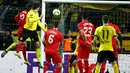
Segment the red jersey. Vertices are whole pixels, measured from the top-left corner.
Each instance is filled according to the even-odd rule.
[[[120,33],[120,30],[118,26],[114,24],[110,23],[108,25],[113,27],[115,30],[117,35],[118,34]],[[116,41],[113,37],[112,42],[112,44],[114,49],[117,48]]]
[[[47,30],[44,36],[45,40],[45,52],[48,53],[52,53],[50,54],[54,53],[57,53],[58,51],[58,49],[60,42],[64,41],[63,40],[62,35],[58,30],[54,28],[54,29]]]
[[[23,29],[24,25],[26,22],[25,23],[26,19],[26,16],[28,12],[29,11],[25,10],[21,12],[14,17],[14,19],[18,24],[18,33],[17,31],[18,37],[20,35]]]
[[[83,29],[85,33],[85,38],[86,36],[87,41],[91,43],[92,41],[92,35],[94,34],[95,30],[94,25],[92,23],[85,21],[83,21],[79,23],[78,26],[79,34],[79,38],[78,42],[80,42],[77,44],[82,45],[83,45],[83,41],[85,46],[86,45],[87,47],[87,44],[84,43],[86,43],[82,37],[80,30]]]

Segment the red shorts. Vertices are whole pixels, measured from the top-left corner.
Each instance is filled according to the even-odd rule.
[[[45,52],[46,61],[49,63],[51,62],[51,58],[54,64],[62,63],[62,61],[59,53],[51,54],[50,53],[48,54]]]
[[[78,53],[77,58],[87,58],[88,59],[90,54],[91,48],[87,47],[78,46]]]

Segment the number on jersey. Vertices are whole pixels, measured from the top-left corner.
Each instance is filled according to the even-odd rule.
[[[85,36],[88,37],[90,37],[92,33],[92,27],[84,27]]]
[[[48,43],[52,44],[53,42],[54,35],[49,35],[48,42]]]

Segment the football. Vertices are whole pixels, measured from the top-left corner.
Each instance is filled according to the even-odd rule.
[[[58,9],[54,9],[53,11],[53,15],[57,16],[60,15],[60,10]]]

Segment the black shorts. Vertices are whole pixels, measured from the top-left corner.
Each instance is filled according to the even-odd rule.
[[[112,62],[116,60],[115,55],[114,57],[114,52],[110,51],[102,51],[98,53],[97,62],[100,63],[101,63],[107,60],[111,63]]]
[[[77,59],[76,55],[73,54],[70,59],[69,61],[71,65],[74,61],[75,60]]]
[[[25,29],[24,28],[19,38],[18,39],[18,40],[23,42],[27,40],[26,39],[30,37],[31,40],[35,42],[39,41],[37,32],[36,31],[32,31]]]

